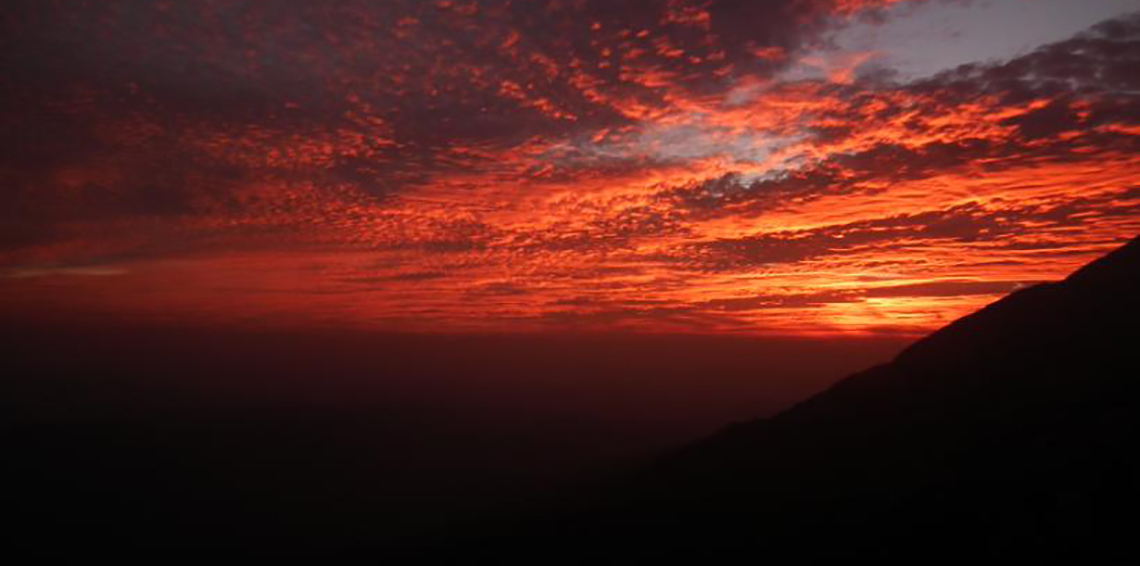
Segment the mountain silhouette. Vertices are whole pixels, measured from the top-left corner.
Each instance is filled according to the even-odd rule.
[[[829,562],[850,559],[916,563],[980,561],[1064,563],[1135,563],[1140,495],[1140,375],[1137,354],[1140,318],[1140,238],[1060,280],[1022,289],[912,344],[891,362],[857,373],[774,417],[731,425],[720,433],[661,459],[647,470],[575,496],[564,507],[540,516],[410,542],[408,551],[490,557],[500,562],[540,557],[546,560],[639,563],[656,560]]]
[[[1140,308],[1140,240],[1135,240],[1061,281],[1024,288],[912,344],[890,362],[858,373],[773,417],[741,422],[639,467],[604,452],[633,453],[654,436],[620,435],[612,428],[456,413],[462,405],[417,406],[421,389],[368,389],[372,376],[407,377],[456,388],[455,361],[432,365],[443,345],[466,366],[495,349],[526,367],[561,357],[517,354],[517,349],[569,351],[582,360],[546,377],[567,382],[618,355],[667,360],[646,366],[647,383],[666,385],[669,359],[660,349],[701,349],[698,338],[608,340],[585,357],[587,341],[433,337],[301,334],[295,337],[189,330],[92,333],[88,330],[15,331],[6,337],[9,374],[0,384],[0,438],[5,458],[0,501],[12,519],[5,541],[47,555],[96,555],[158,548],[168,556],[196,553],[406,563],[534,563],[765,562],[828,563],[854,559],[883,563],[1135,563],[1140,489],[1140,392],[1136,354]],[[694,358],[734,360],[744,376],[761,352],[741,341]]]

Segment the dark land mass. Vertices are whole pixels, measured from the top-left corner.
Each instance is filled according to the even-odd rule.
[[[1059,281],[1023,289],[907,347],[894,360],[826,386],[829,370],[891,352],[891,343],[838,345],[696,337],[432,337],[305,333],[256,334],[180,329],[9,328],[5,337],[9,372],[1,392],[6,543],[41,553],[93,556],[155,547],[166,557],[189,557],[200,551],[367,561],[634,563],[673,560],[819,563],[850,559],[886,562],[1137,563],[1140,489],[1137,323],[1140,319],[1140,239]],[[729,419],[740,421],[703,440],[694,440]],[[778,413],[796,397],[808,399]]]
[[[645,563],[657,561],[829,563],[846,560],[899,563],[989,563],[1140,564],[1140,349],[1140,239],[1128,244],[1062,280],[1022,289],[914,343],[889,363],[863,371],[773,417],[739,423],[622,478],[575,495],[543,515],[410,540],[402,550],[412,555],[506,562],[533,560],[596,563]]]
[[[264,555],[330,551],[362,544],[379,545],[453,525],[486,524],[491,518],[516,516],[543,505],[567,488],[643,464],[650,456],[710,434],[729,422],[777,411],[830,385],[837,376],[893,356],[906,344],[903,338],[833,341],[711,336],[575,335],[416,335],[337,330],[250,330],[94,322],[21,324],[8,320],[0,331],[4,364],[0,381],[0,445],[3,455],[0,507],[9,519],[3,542],[47,553],[122,554],[137,549],[225,549]]]

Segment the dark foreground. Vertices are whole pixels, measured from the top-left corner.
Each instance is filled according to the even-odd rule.
[[[436,369],[379,366],[376,371],[415,376],[410,384],[363,396],[361,384],[331,381],[318,391],[305,386],[311,376],[362,363],[348,354],[328,356],[315,368],[281,348],[279,339],[254,347],[279,366],[247,368],[271,381],[217,379],[242,373],[242,359],[228,359],[220,342],[199,345],[212,353],[189,357],[163,352],[165,342],[137,338],[129,356],[88,333],[55,336],[88,341],[82,359],[104,369],[102,358],[137,360],[126,376],[181,375],[156,389],[144,382],[110,387],[98,371],[85,380],[52,379],[53,371],[76,366],[45,351],[12,353],[30,379],[5,381],[3,506],[16,525],[5,533],[12,546],[36,546],[42,553],[96,555],[155,546],[185,557],[205,550],[374,562],[637,563],[668,560],[827,563],[836,561],[1137,564],[1140,497],[1140,384],[1136,353],[1140,315],[1140,241],[1135,241],[1064,280],[1024,289],[911,345],[890,363],[855,374],[775,417],[742,422],[645,465],[637,462],[727,414],[752,414],[749,395],[715,399],[687,394],[675,360],[644,362],[635,373],[658,389],[636,381],[576,390],[581,377],[622,351],[579,356],[565,370],[551,371],[543,388],[520,387],[507,371],[490,390],[486,375],[468,382],[424,377],[459,366],[479,368],[486,343],[441,366],[439,342],[412,358]],[[749,344],[713,346],[690,343],[708,352],[694,367],[739,372]],[[524,367],[568,345],[534,342],[508,358]],[[576,403],[609,406],[586,422],[569,418]],[[684,345],[641,342],[645,361]],[[409,337],[370,358],[426,346]],[[8,344],[29,345],[27,337],[11,336]],[[807,360],[818,350],[791,352]],[[480,413],[464,414],[476,398]]]
[[[738,424],[594,493],[585,493],[544,517],[420,539],[403,550],[418,556],[474,557],[507,563],[534,560],[597,563],[642,563],[654,561],[835,563],[850,560],[897,563],[1140,564],[1140,374],[1137,353],[1140,336],[1140,240],[1136,240],[1059,282],[1026,288],[913,344],[890,363],[858,373],[773,418]]]
[[[77,323],[66,325],[4,325],[0,338],[4,367],[0,381],[0,444],[4,452],[0,505],[13,520],[3,541],[48,552],[122,553],[140,549],[240,549],[259,555],[388,545],[409,537],[528,513],[572,485],[592,483],[645,462],[649,456],[709,434],[731,421],[774,412],[825,388],[840,375],[889,357],[906,344],[900,340],[817,341],[688,336],[389,335],[338,330],[270,331]]]

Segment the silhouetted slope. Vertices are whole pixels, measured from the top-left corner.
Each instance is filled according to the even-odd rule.
[[[827,561],[853,557],[920,563],[967,560],[1134,563],[1140,474],[1135,447],[1140,446],[1140,409],[1136,352],[1140,314],[1140,240],[1136,240],[1060,281],[1023,289],[916,342],[890,363],[858,373],[773,418],[737,424],[660,462],[657,466],[596,499],[592,510],[558,513],[528,524],[499,525],[497,533],[419,541],[422,549],[493,553],[499,560],[543,553],[568,559],[615,560],[688,557]]]

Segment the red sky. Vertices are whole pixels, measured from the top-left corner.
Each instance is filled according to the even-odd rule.
[[[327,325],[422,331],[625,330],[759,334],[922,333],[1030,282],[1057,279],[1140,231],[1140,2],[1129,0],[774,0],[356,1],[198,2],[31,0],[13,2],[3,17],[0,101],[0,315],[31,319],[104,318],[260,325]],[[1017,17],[1003,34],[990,31],[1002,17]],[[976,61],[955,61],[953,53],[986,54]]]

